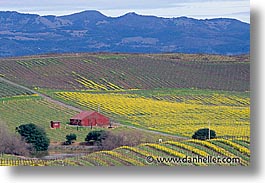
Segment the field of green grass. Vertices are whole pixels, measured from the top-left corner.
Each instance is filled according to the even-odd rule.
[[[22,124],[33,123],[45,129],[47,133],[51,140],[60,142],[64,140],[66,134],[77,131],[74,129],[64,129],[66,124],[73,115],[77,114],[77,112],[68,109],[47,101],[37,96],[22,98],[19,99],[5,100],[5,102],[0,104],[0,109],[1,117],[2,121],[6,122],[6,123],[10,130],[14,132],[16,127]],[[50,121],[61,121],[63,125],[61,129],[50,129]]]

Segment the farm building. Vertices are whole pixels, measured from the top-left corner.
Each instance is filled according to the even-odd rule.
[[[109,118],[95,111],[83,111],[78,114],[74,116],[70,119],[70,125],[87,126],[105,126],[110,125],[110,121]]]
[[[60,128],[60,122],[58,121],[51,121],[50,123],[50,127],[53,128]]]

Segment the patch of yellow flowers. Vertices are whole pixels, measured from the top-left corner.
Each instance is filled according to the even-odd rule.
[[[135,166],[144,166],[144,164],[142,162],[134,160],[134,159],[127,157],[125,157],[119,153],[114,151],[102,151],[99,153],[107,154],[117,158],[124,161],[129,163]]]
[[[217,140],[213,139],[216,141],[224,143],[231,146],[236,149],[240,151],[240,152],[249,156],[250,156],[250,151],[249,149],[238,144],[228,140],[224,139],[215,139]]]
[[[250,98],[246,97],[241,97],[234,95],[228,96],[221,94],[214,94],[212,95],[199,95],[181,96],[183,95],[175,96],[157,96],[153,97],[159,100],[163,100],[174,101],[184,102],[188,104],[192,104],[209,105],[216,105],[235,106],[246,106],[250,105]]]
[[[222,105],[218,106],[214,105],[190,104],[180,102],[176,102],[146,98],[133,94],[121,94],[115,93],[95,94],[80,92],[57,92],[56,95],[63,100],[73,102],[87,109],[97,110],[98,106],[100,105],[101,112],[110,117],[114,117],[116,119],[125,120],[136,126],[152,130],[164,132],[184,136],[191,137],[196,130],[208,127],[209,121],[212,130],[215,130],[218,136],[250,136],[250,106],[228,106]]]
[[[188,156],[187,155],[172,149],[158,144],[145,144],[146,146],[151,147],[156,149],[167,153],[176,157],[183,158],[192,158]],[[202,166],[206,166],[206,164],[204,163],[200,163],[194,162],[195,165]]]
[[[172,145],[179,147],[180,147],[182,148],[190,151],[197,154],[198,155],[205,157],[209,156],[210,155],[206,152],[196,148],[196,147],[185,144],[180,142],[174,141],[168,141],[164,143]]]
[[[192,139],[193,140],[188,140],[189,142],[193,142],[199,144],[200,144],[217,152],[226,157],[233,158],[237,158],[236,155],[230,152],[225,149],[213,144],[209,141],[205,141]],[[240,159],[241,163],[241,164],[246,165],[248,165],[248,162],[243,160],[244,159]],[[230,143],[229,145],[231,145]]]
[[[45,166],[47,165],[47,161],[41,160],[35,160],[27,159],[29,160],[17,159],[4,159],[0,158],[0,166]]]
[[[75,80],[86,88],[90,90],[94,90],[98,91],[103,90],[121,90],[122,88],[110,82],[105,79],[101,79],[101,81],[105,84],[100,84],[94,81],[88,79],[74,72],[72,74],[78,78],[76,79]]]

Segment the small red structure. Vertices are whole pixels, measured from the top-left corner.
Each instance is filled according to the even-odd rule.
[[[73,116],[70,120],[70,125],[85,126],[105,126],[110,125],[110,121],[109,118],[95,111],[83,111],[81,112],[75,116]]]
[[[60,122],[58,121],[51,121],[50,123],[50,127],[53,128],[60,128]]]

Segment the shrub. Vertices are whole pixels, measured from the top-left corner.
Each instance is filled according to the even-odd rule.
[[[200,129],[196,131],[192,137],[194,139],[204,140],[209,139],[209,128],[202,128],[204,129]],[[212,139],[216,137],[216,132],[212,130],[210,130],[210,139]]]
[[[77,139],[77,138],[76,134],[70,134],[66,135],[66,140],[65,145],[69,145],[73,143],[73,141]]]
[[[87,136],[86,135],[85,141],[89,143],[95,143],[97,145],[101,145],[102,141],[103,140],[105,139],[107,134],[106,131],[102,130],[96,130],[94,131],[90,131]]]

